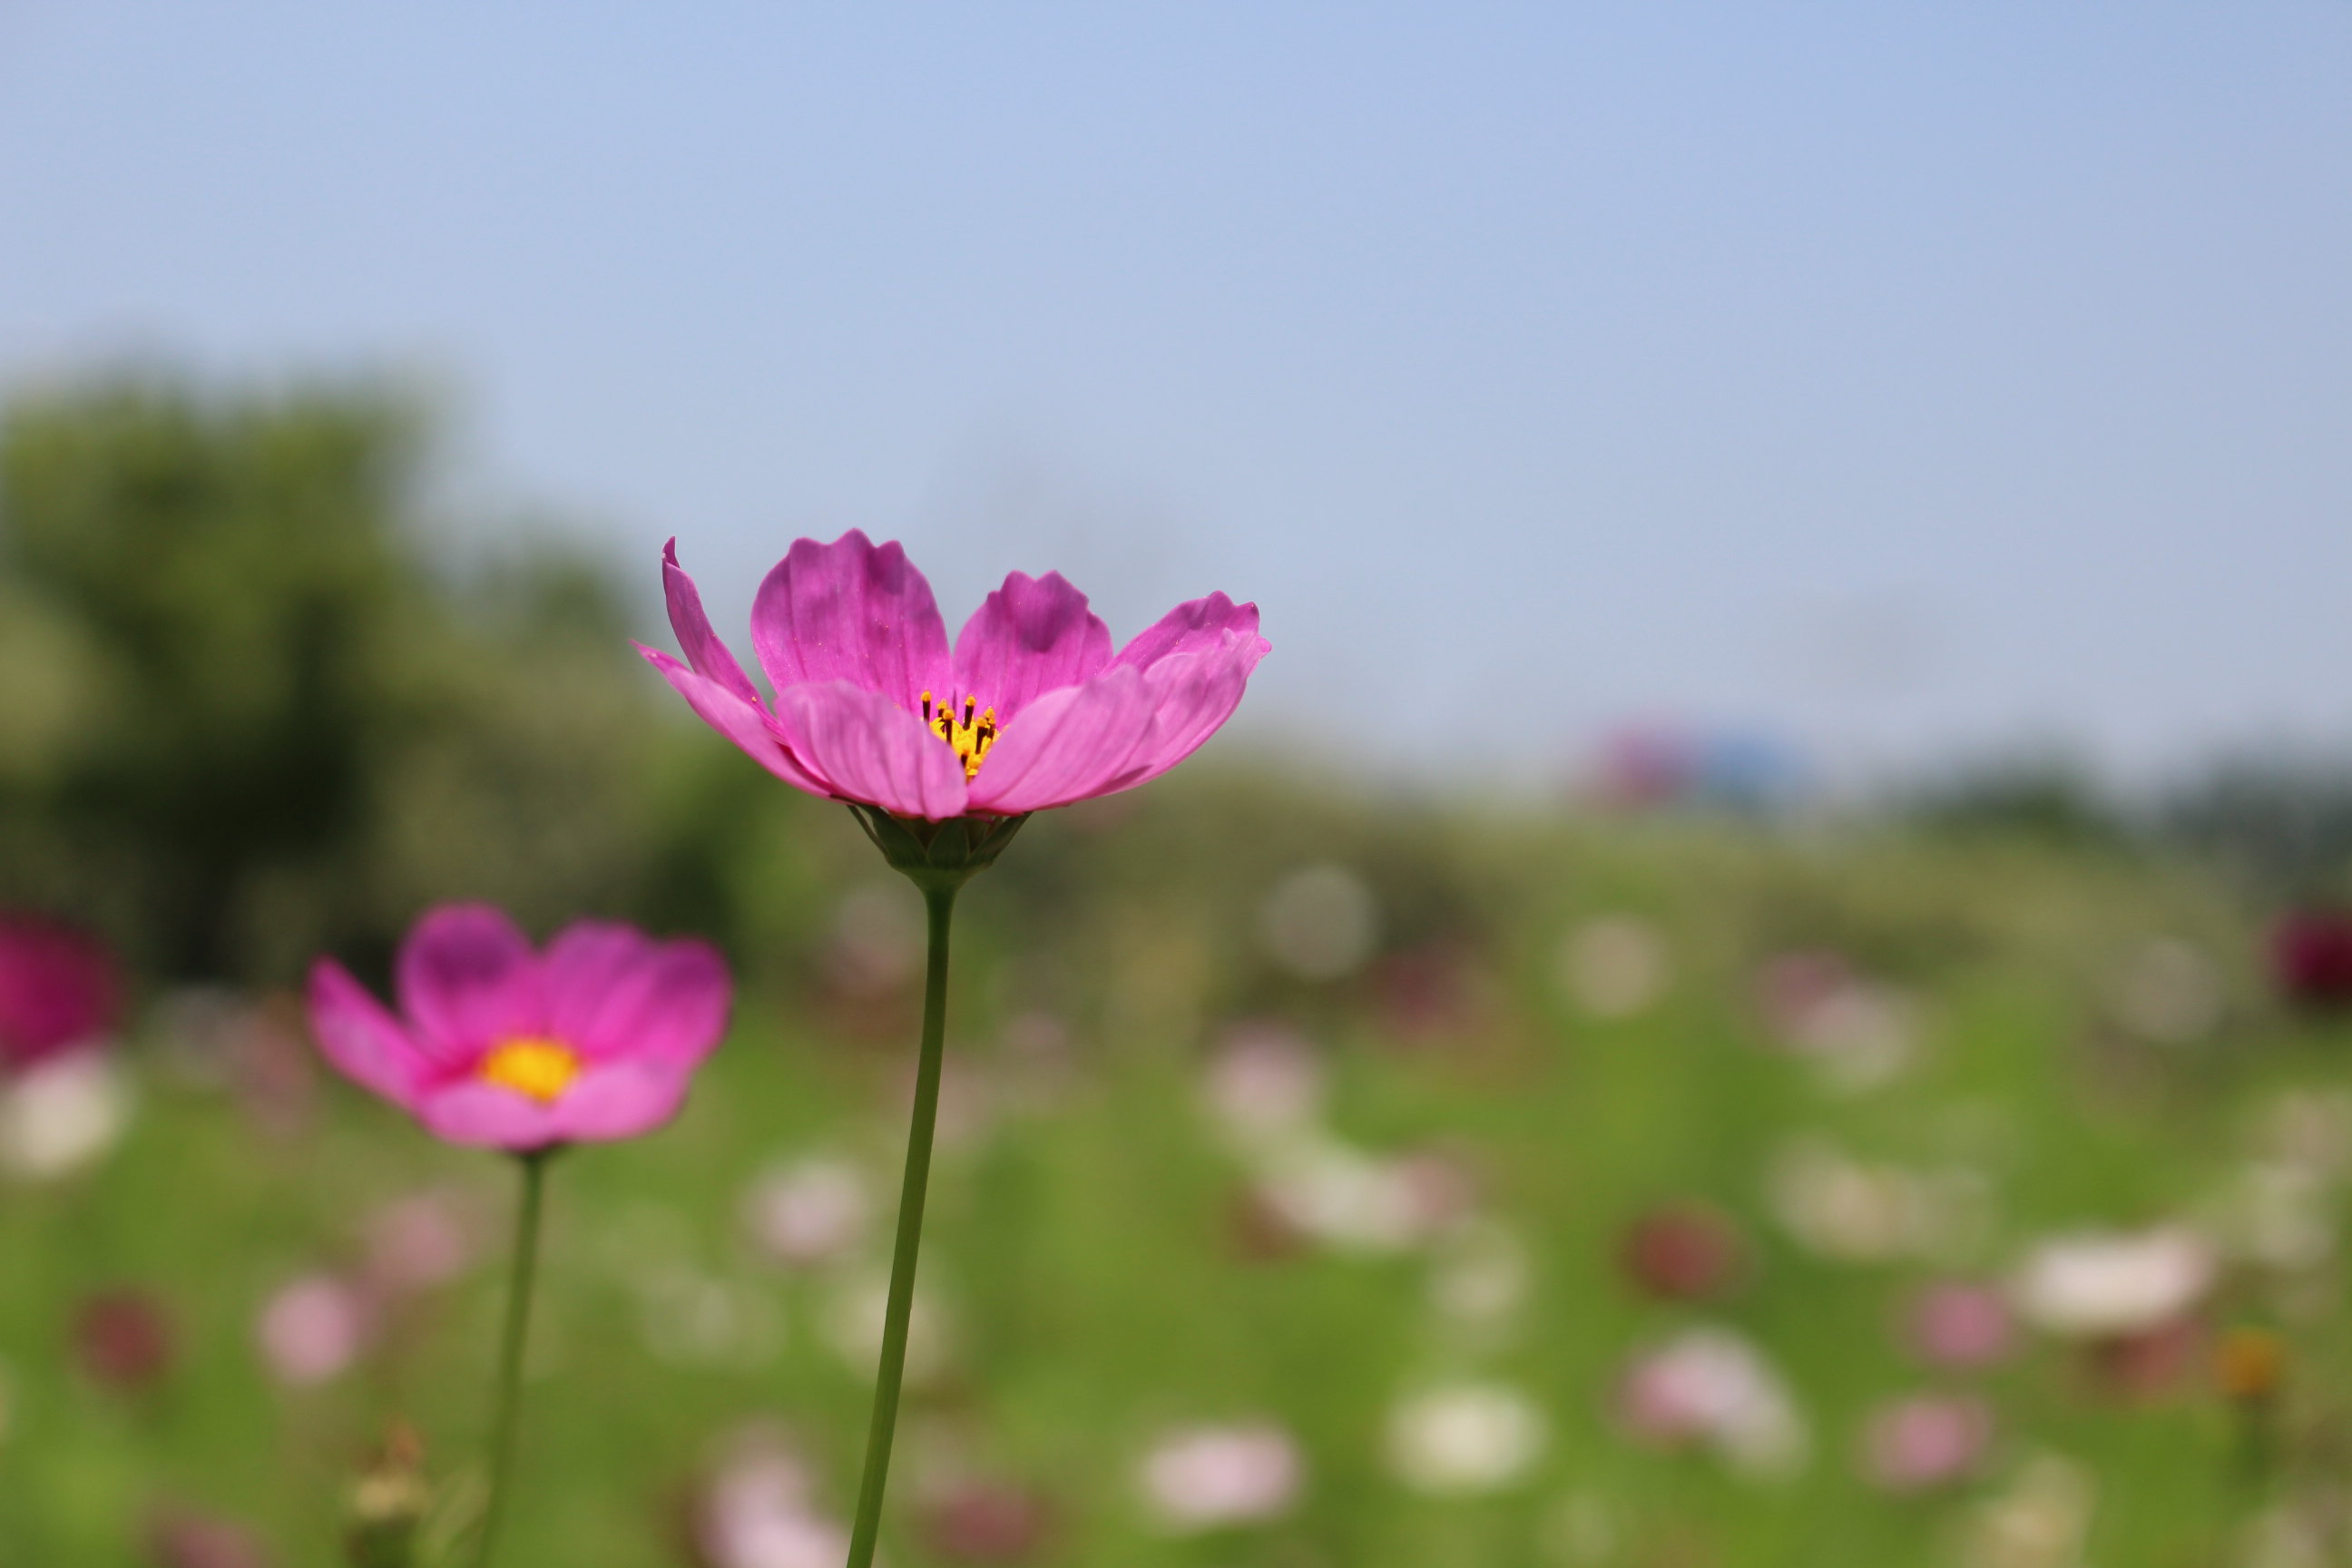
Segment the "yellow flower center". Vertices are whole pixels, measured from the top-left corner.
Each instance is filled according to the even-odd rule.
[[[967,695],[962,700],[961,720],[952,700],[934,705],[932,693],[927,689],[921,695],[923,717],[927,725],[950,746],[963,764],[968,780],[975,776],[998,733],[992,706],[975,714],[977,700]]]
[[[491,1050],[483,1059],[478,1070],[480,1078],[528,1096],[544,1105],[555,1100],[581,1071],[582,1061],[571,1048],[556,1041],[541,1037],[522,1037],[505,1040]]]

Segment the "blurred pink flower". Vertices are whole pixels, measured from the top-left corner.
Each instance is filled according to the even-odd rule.
[[[1665,1447],[1710,1447],[1738,1469],[1758,1476],[1786,1476],[1802,1466],[1808,1447],[1804,1425],[1784,1382],[1748,1341],[1723,1328],[1700,1327],[1687,1330],[1633,1359],[1617,1389],[1616,1412],[1626,1431],[1640,1440]]]
[[[1620,1245],[1620,1263],[1629,1279],[1646,1294],[1667,1300],[1703,1300],[1723,1294],[1738,1284],[1747,1269],[1748,1247],[1737,1226],[1721,1212],[1698,1203],[1678,1203],[1658,1207],[1638,1217],[1626,1230]]]
[[[408,1110],[435,1135],[453,1142],[528,1151],[564,1142],[634,1137],[670,1120],[683,1101],[691,1073],[724,1033],[731,990],[724,962],[709,944],[692,939],[656,942],[627,925],[582,921],[561,932],[541,956],[500,910],[477,904],[438,907],[416,923],[397,955],[396,988],[404,1017],[394,1018],[340,965],[323,958],[312,967],[310,1001],[312,1025],[325,1055],[348,1077]]]
[[[137,1394],[151,1388],[169,1373],[174,1358],[174,1335],[162,1303],[151,1292],[122,1287],[87,1297],[77,1308],[72,1321],[72,1341],[79,1365],[98,1384],[119,1392]]]
[[[1237,1141],[1251,1146],[1275,1144],[1312,1126],[1321,1114],[1326,1090],[1324,1068],[1309,1040],[1284,1026],[1267,1022],[1249,1022],[1237,1025],[1225,1035],[1209,1063],[1205,1078],[1205,1098],[1214,1116]]]
[[[944,820],[971,813],[1007,817],[1131,788],[1170,769],[1203,743],[1235,710],[1252,669],[1270,646],[1257,633],[1257,609],[1218,594],[1178,606],[1114,655],[1108,628],[1061,575],[1012,574],[966,622],[951,652],[929,584],[895,542],[877,546],[855,529],[828,545],[802,538],[761,584],[752,607],[752,647],[775,692],[769,705],[710,626],[695,586],[667,546],[663,568],[671,622],[687,660],[639,647],[699,716],[779,778],[811,794],[876,805],[901,817]]]
[[[1928,1365],[1950,1369],[1969,1369],[1994,1365],[2008,1357],[2015,1342],[2014,1322],[2006,1301],[1997,1288],[1975,1283],[1947,1280],[1924,1287],[1909,1300],[1902,1326],[1902,1339],[1914,1354]]]
[[[159,1568],[268,1568],[274,1560],[252,1531],[227,1521],[175,1508],[158,1511],[147,1527],[149,1559]]]
[[[1990,1445],[1994,1428],[1991,1410],[1982,1398],[1973,1395],[1919,1395],[1885,1404],[1870,1416],[1864,1434],[1860,1465],[1865,1478],[1889,1491],[1921,1491],[1967,1479],[1978,1467]]]
[[[813,1509],[813,1482],[804,1465],[793,1454],[766,1435],[755,1434],[736,1444],[736,1450],[709,1478],[694,1501],[692,1529],[696,1556],[709,1568],[837,1568],[848,1551],[848,1531]]]
[[[375,1211],[366,1226],[366,1271],[371,1284],[395,1294],[412,1293],[446,1283],[460,1276],[472,1263],[476,1247],[472,1227],[459,1200],[452,1194],[428,1190],[396,1198]]]
[[[1182,1427],[1163,1434],[1145,1457],[1139,1475],[1144,1500],[1162,1527],[1174,1532],[1189,1532],[1263,1521],[1285,1514],[1296,1500],[1303,1482],[1303,1464],[1297,1446],[1286,1430],[1266,1421],[1234,1425]]]
[[[102,943],[86,933],[34,916],[0,914],[0,1071],[26,1068],[74,1047],[96,1042],[114,1028],[121,1009],[121,983],[113,959]]]
[[[270,1371],[284,1384],[299,1387],[324,1383],[341,1373],[357,1359],[372,1332],[373,1316],[369,1301],[348,1281],[331,1274],[319,1273],[300,1277],[274,1293],[265,1305],[257,1326],[257,1339]]]
[[[1032,1560],[1045,1545],[1052,1521],[1045,1500],[1030,1491],[1001,1484],[967,1480],[946,1489],[924,1505],[922,1531],[934,1552],[951,1562],[981,1563],[1016,1563]]]
[[[2196,1317],[2185,1317],[2106,1339],[2089,1347],[2090,1368],[2105,1392],[2128,1399],[2151,1399],[2185,1387],[2192,1374],[2208,1364],[2210,1326]]]
[[[856,1247],[865,1233],[873,1202],[866,1181],[856,1167],[842,1160],[816,1157],[761,1175],[744,1197],[743,1213],[746,1226],[757,1246],[778,1261],[795,1267],[814,1266],[835,1258]]]
[[[2333,1008],[2352,1005],[2352,910],[2317,908],[2293,911],[2281,918],[2272,931],[2271,963],[2277,984],[2290,1001],[2312,1007]]]

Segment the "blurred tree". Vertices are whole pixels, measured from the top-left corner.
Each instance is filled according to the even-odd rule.
[[[452,588],[434,569],[413,520],[426,424],[414,406],[372,390],[314,391],[278,398],[207,398],[178,386],[142,384],[68,392],[21,403],[0,424],[0,900],[65,910],[112,931],[146,966],[169,975],[289,978],[317,945],[381,949],[421,902],[450,896],[492,896],[543,923],[591,908],[627,909],[653,851],[649,778],[667,734],[625,650],[622,599],[595,563],[543,546],[500,562]]]
[[[2267,900],[2342,900],[2352,896],[2352,766],[2341,759],[2248,756],[2226,761],[2170,794],[2160,817],[2169,837],[2221,860],[2258,895]]]

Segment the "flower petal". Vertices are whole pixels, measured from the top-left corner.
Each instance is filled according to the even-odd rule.
[[[1254,602],[1236,605],[1222,592],[1181,604],[1129,642],[1110,662],[1113,668],[1133,665],[1147,667],[1174,653],[1215,650],[1224,633],[1234,632],[1256,639],[1259,657],[1271,647],[1258,637],[1259,614]]]
[[[630,1062],[593,1068],[585,1072],[551,1109],[565,1141],[601,1141],[632,1137],[654,1130],[673,1119],[684,1103],[689,1083],[688,1071],[651,1063]]]
[[[1142,772],[1121,787],[1133,787],[1168,771],[1197,750],[1230,718],[1243,698],[1248,678],[1271,646],[1254,631],[1226,630],[1213,647],[1165,656],[1144,671],[1146,681],[1155,693],[1156,718],[1151,736],[1136,759]],[[1254,624],[1255,607],[1245,606]]]
[[[1150,738],[1154,715],[1143,672],[1130,668],[1108,672],[1083,685],[1046,693],[1028,707],[1015,725],[1001,732],[970,789],[973,808],[1011,816],[1120,788],[1115,781],[1132,767],[1131,757]]]
[[[715,1047],[726,1029],[731,988],[725,963],[714,947],[695,939],[656,943],[631,926],[612,922],[581,921],[566,929],[551,943],[544,961],[551,1036],[590,1061],[646,1060],[682,1071],[695,1066]]]
[[[486,904],[459,904],[434,909],[417,923],[401,947],[395,965],[395,989],[420,1048],[444,1069],[464,1070],[499,1041],[544,1033],[547,1021],[541,965],[527,939],[502,911]]]
[[[693,580],[678,565],[674,537],[665,545],[663,575],[669,620],[681,648],[694,671],[757,708],[760,704],[759,693],[711,626]]]
[[[1089,611],[1087,597],[1055,572],[1036,580],[1015,571],[968,619],[955,641],[952,689],[956,697],[972,697],[996,712],[999,730],[1037,697],[1048,691],[1078,685],[1100,672],[1110,660],[1111,642],[1108,626]]]
[[[635,1135],[667,1121],[682,1105],[688,1081],[686,1073],[626,1063],[589,1068],[553,1101],[543,1103],[518,1090],[477,1078],[462,1078],[425,1095],[417,1109],[418,1119],[436,1136],[453,1142],[522,1152],[560,1142],[605,1141]]]
[[[826,784],[801,765],[771,730],[768,715],[755,699],[747,702],[718,680],[696,672],[671,656],[640,644],[633,644],[686,700],[698,715],[778,778],[811,794],[829,797],[835,793]]]
[[[1046,808],[1129,788],[1166,771],[1202,744],[1238,705],[1250,671],[1264,650],[1255,637],[1226,631],[1214,647],[1169,654],[1144,668],[1130,665],[1111,668],[1083,686],[1043,696],[996,741],[970,794],[973,809],[1010,815]]]
[[[450,1080],[421,1096],[415,1111],[420,1122],[436,1137],[457,1143],[520,1152],[539,1149],[563,1140],[551,1104],[545,1104],[517,1089],[467,1075]]]
[[[900,816],[942,820],[963,815],[968,802],[964,769],[951,749],[915,716],[883,694],[843,681],[793,686],[778,692],[776,721],[793,753],[824,776],[841,797],[877,805]]]
[[[877,547],[854,529],[829,545],[801,539],[760,585],[751,613],[754,650],[779,698],[787,688],[809,683],[841,681],[881,694],[911,715],[924,689],[943,689],[951,670],[944,628],[929,585],[895,541]]]
[[[405,1109],[415,1110],[419,1086],[434,1075],[434,1066],[395,1018],[340,964],[322,958],[312,966],[309,986],[309,1010],[312,1028],[323,1054],[344,1075],[369,1090]]]

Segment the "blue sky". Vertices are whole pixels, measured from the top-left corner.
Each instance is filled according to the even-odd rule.
[[[15,0],[0,9],[0,385],[129,360],[236,379],[387,368],[451,400],[451,489],[484,516],[538,510],[578,520],[646,573],[670,532],[727,624],[793,536],[856,525],[907,540],[955,616],[1007,568],[1062,567],[1125,635],[1175,599],[1220,587],[1261,602],[1274,646],[1246,717],[1384,766],[1549,768],[1616,722],[1649,717],[1781,733],[1840,770],[2058,742],[2132,773],[2242,743],[2352,739],[2352,5],[1998,3],[1077,7],[154,5]]]

